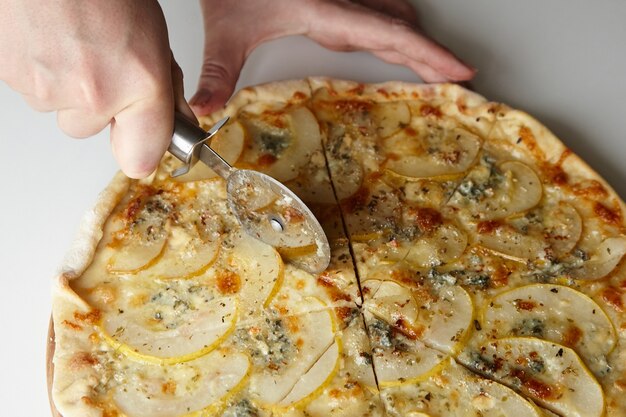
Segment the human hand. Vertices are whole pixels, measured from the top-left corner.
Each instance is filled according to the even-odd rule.
[[[0,0],[3,11],[0,18],[0,78],[21,93],[30,106],[40,111],[57,111],[57,123],[63,131],[73,137],[86,137],[94,135],[110,124],[110,135],[112,150],[122,170],[131,177],[144,177],[152,172],[171,141],[175,103],[179,110],[193,117],[183,95],[182,74],[171,55],[164,17],[157,0],[95,0],[87,1],[61,0],[53,2],[46,0]]]
[[[234,2],[225,2],[221,0],[200,0],[203,11],[205,30],[204,60],[197,92],[189,102],[197,115],[204,115],[221,108],[233,92],[242,67],[248,55],[262,42],[290,35],[305,35],[328,49],[339,51],[368,51],[387,62],[408,66],[426,82],[463,81],[473,78],[475,70],[464,64],[446,49],[417,31],[417,15],[408,0],[241,0]]]

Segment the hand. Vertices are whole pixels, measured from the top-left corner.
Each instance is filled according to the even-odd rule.
[[[416,30],[417,16],[408,0],[241,0],[230,2],[219,0],[200,0],[203,11],[205,30],[204,62],[197,92],[189,102],[197,115],[204,115],[221,108],[233,92],[242,67],[247,57],[256,46],[265,41],[289,35],[305,35],[325,47],[336,51],[367,51],[388,62],[407,66],[428,82],[461,81],[471,79],[475,71],[457,59],[451,52],[420,33]]]
[[[110,135],[113,152],[122,170],[131,177],[145,177],[153,171],[171,140],[175,101],[177,107],[189,116],[194,117],[184,99],[181,72],[171,55],[164,17],[157,0],[93,0],[87,1],[61,0],[52,2],[47,0],[0,0],[3,12],[0,17],[0,77],[21,94],[32,107],[40,111],[57,111],[58,124],[63,131],[73,137],[86,137],[94,135],[110,124]]]

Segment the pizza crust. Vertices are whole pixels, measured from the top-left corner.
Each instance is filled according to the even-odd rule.
[[[84,215],[72,247],[68,252],[57,276],[53,281],[52,292],[52,309],[51,328],[49,334],[49,363],[48,367],[51,402],[53,413],[71,415],[99,416],[98,410],[85,406],[82,397],[86,396],[98,376],[96,370],[90,367],[81,367],[79,375],[71,359],[72,351],[79,347],[86,347],[90,335],[84,332],[78,333],[65,331],[64,322],[73,323],[75,311],[89,313],[91,308],[70,288],[69,283],[72,279],[78,278],[90,264],[103,233],[103,225],[117,204],[127,191],[131,180],[119,171],[107,187],[99,195],[93,208]]]

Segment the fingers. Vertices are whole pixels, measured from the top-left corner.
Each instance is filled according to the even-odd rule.
[[[406,0],[354,0],[355,2],[381,13],[388,15],[392,17],[404,20],[413,25],[418,25],[418,18],[416,10],[411,3]]]
[[[29,106],[36,111],[41,112],[50,112],[56,110],[58,107],[47,100],[43,100],[33,95],[29,94],[22,94],[23,99]]]
[[[233,45],[226,47],[222,44],[223,39],[215,37],[207,37],[204,52],[203,64],[196,94],[192,97],[189,103],[192,109],[197,116],[202,116],[222,108],[234,91],[237,80],[245,59],[245,47]]]
[[[91,111],[83,108],[70,108],[57,110],[57,124],[62,131],[73,138],[86,138],[95,135],[104,129],[110,123],[111,118],[105,114]]]
[[[191,108],[187,102],[184,95],[184,88],[183,73],[179,65],[172,56],[172,82],[174,98],[174,102],[176,110],[183,114],[190,120],[197,122],[196,118]]]
[[[432,74],[419,70],[424,64],[431,68],[449,81],[458,81],[470,79],[474,76],[475,70],[462,62],[449,51],[434,41],[419,33],[404,21],[393,18],[374,11],[358,4],[343,2],[338,3],[318,2],[313,14],[309,18],[309,31],[308,36],[324,46],[336,50],[363,50],[373,52],[392,52],[403,55],[407,58],[407,63],[414,63],[414,70],[425,79],[432,78]]]
[[[403,65],[409,68],[421,77],[423,81],[430,83],[441,83],[450,81],[450,79],[428,65],[417,61],[411,60],[404,55],[393,51],[375,51],[371,53],[389,63]]]
[[[174,99],[172,90],[164,90],[161,96],[153,97],[134,103],[117,114],[111,123],[110,135],[112,151],[122,170],[126,175],[132,178],[143,178],[155,170],[161,158],[167,149],[171,140],[174,121]]]

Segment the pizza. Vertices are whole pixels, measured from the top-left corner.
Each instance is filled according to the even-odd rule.
[[[288,260],[311,249],[300,246],[274,248],[246,235],[228,207],[224,181],[200,163],[183,177],[169,177],[179,162],[166,154],[155,174],[143,180],[131,180],[118,173],[87,217],[54,285],[51,399],[58,416],[146,417],[367,416],[626,416],[626,236],[624,204],[608,184],[543,126],[528,115],[451,84],[428,85],[394,82],[369,85],[317,77],[244,88],[218,113],[200,120],[206,129],[226,114],[232,118],[209,145],[234,166],[261,170],[287,185],[311,208],[325,230],[333,253],[329,268],[316,276],[299,269]]]

